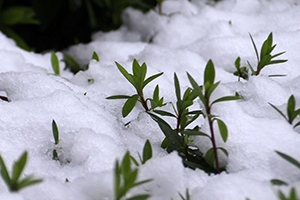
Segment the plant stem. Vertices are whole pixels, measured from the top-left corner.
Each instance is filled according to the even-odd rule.
[[[142,104],[142,105],[146,111],[147,112],[151,110],[149,109],[146,101],[144,97],[143,92],[138,93],[139,96]]]
[[[208,121],[209,125],[211,134],[211,140],[213,148],[215,158],[216,166],[217,173],[220,173],[220,169],[219,164],[218,155],[216,143],[214,133],[213,125],[213,121],[212,121],[210,116],[211,108],[208,103],[207,108]]]

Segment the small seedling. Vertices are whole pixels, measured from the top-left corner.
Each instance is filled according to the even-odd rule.
[[[178,193],[182,200],[190,200],[191,199],[190,196],[188,188],[187,187],[185,197],[180,193]]]
[[[54,119],[52,122],[52,130],[55,143],[54,142],[55,146],[55,147],[53,151],[53,158],[51,159],[55,160],[59,160],[59,159],[56,147],[58,145],[59,141],[59,133],[57,125]]]
[[[246,80],[248,80],[248,68],[244,66],[242,67],[241,68],[240,61],[241,61],[240,57],[238,57],[235,62],[235,66],[237,70],[238,71],[234,72],[234,75],[239,77],[238,80],[239,82],[240,80],[240,78],[242,78]]]
[[[279,189],[278,192],[278,196],[280,199],[281,200],[297,200],[299,199],[297,195],[297,193],[295,189],[296,188],[291,188],[289,196],[285,196]]]
[[[92,57],[92,59],[96,60],[98,63],[100,60],[98,55],[94,50]]]
[[[60,67],[59,60],[56,54],[54,53],[56,52],[51,52],[51,62],[53,70],[55,75],[60,76]]]
[[[136,90],[137,93],[131,96],[125,95],[118,95],[107,97],[107,99],[127,99],[127,100],[124,105],[122,111],[122,116],[125,117],[130,113],[138,101],[140,102],[145,110],[145,111],[149,111],[150,110],[147,104],[147,101],[144,96],[143,90],[145,86],[155,79],[162,75],[164,73],[159,73],[154,75],[150,77],[145,80],[146,75],[147,71],[147,66],[144,62],[141,66],[136,59],[134,59],[132,67],[133,74],[129,74],[120,64],[116,62],[116,64],[119,70],[128,81],[133,85]]]
[[[151,181],[151,179],[141,181],[137,182],[138,170],[137,168],[133,169],[131,166],[131,160],[129,152],[127,152],[124,156],[121,165],[118,160],[116,161],[115,166],[115,171],[114,175],[115,175],[114,179],[115,191],[115,200],[119,200],[125,198],[125,199],[130,200],[136,199],[137,200],[144,200],[149,198],[151,196],[148,194],[141,194],[128,198],[126,198],[126,195],[129,191],[137,186],[147,183]]]
[[[209,60],[206,66],[204,74],[204,79],[203,86],[199,86],[189,73],[187,73],[189,80],[191,84],[201,101],[204,106],[205,114],[204,116],[207,118],[209,126],[210,131],[210,135],[204,134],[199,135],[204,136],[210,138],[213,147],[206,152],[205,159],[211,166],[216,168],[217,173],[220,173],[221,170],[219,164],[218,150],[220,150],[226,155],[228,155],[227,151],[223,148],[217,147],[216,143],[214,130],[213,123],[217,122],[219,129],[221,137],[225,143],[228,137],[228,132],[226,124],[220,119],[215,115],[211,113],[212,106],[216,103],[227,101],[240,99],[240,97],[236,92],[235,96],[227,96],[219,98],[211,102],[210,96],[220,83],[220,82],[214,83],[215,75],[215,70],[213,62]]]
[[[284,115],[282,111],[280,111],[277,107],[270,103],[269,104],[282,116],[286,119],[286,121],[292,125],[293,123],[293,122],[300,113],[300,109],[295,110],[296,104],[295,99],[293,95],[291,95],[288,100],[287,104],[286,113],[287,111],[287,116]],[[293,126],[295,128],[300,125],[300,121]]]
[[[25,187],[36,184],[42,182],[42,179],[34,179],[31,175],[24,177],[26,178],[20,179],[22,172],[26,164],[27,160],[27,152],[25,151],[19,159],[19,160],[16,161],[13,166],[13,170],[11,175],[9,174],[6,166],[1,156],[0,156],[1,176],[4,181],[8,187],[11,192],[16,192]]]
[[[138,154],[141,164],[145,164],[148,160],[152,158],[152,148],[151,144],[149,140],[147,140],[144,145],[143,152],[143,157],[141,157],[141,156],[138,152]],[[136,166],[139,166],[139,164],[134,157],[130,156],[131,160],[133,161]]]
[[[285,53],[286,52],[281,52],[277,54],[273,55],[271,55],[272,52],[276,46],[276,45],[277,44],[273,45],[273,40],[272,31],[264,42],[261,48],[260,54],[259,56],[258,51],[255,43],[251,34],[249,33],[256,55],[257,59],[257,66],[255,71],[249,62],[248,63],[253,76],[254,74],[255,76],[259,75],[261,71],[265,66],[275,64],[283,63],[287,61],[288,60],[273,60],[274,58],[279,56]]]

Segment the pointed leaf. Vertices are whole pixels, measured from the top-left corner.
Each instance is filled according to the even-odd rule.
[[[8,172],[5,164],[2,158],[2,156],[0,156],[0,163],[1,171],[1,175],[4,181],[8,187],[11,185],[11,179]]]
[[[252,35],[249,33],[251,40],[253,46],[255,51],[258,62],[260,60],[259,57],[258,51],[254,41]],[[251,66],[252,69],[253,71],[253,69]],[[252,65],[248,65],[250,66]]]
[[[138,99],[138,95],[134,95],[129,98],[128,99],[125,103],[122,110],[122,116],[125,117],[130,113],[136,104]]]
[[[181,94],[179,81],[177,76],[175,72],[174,74],[174,80],[175,90],[177,101],[180,101],[181,99]]]
[[[273,60],[269,62],[269,66],[271,64],[277,64],[286,62],[289,60]]]
[[[55,74],[56,75],[60,76],[60,68],[59,61],[57,55],[53,52],[51,52],[51,62],[53,70]]]
[[[71,72],[76,73],[81,70],[83,70],[79,64],[69,55],[65,53],[63,53],[63,61],[65,62],[66,66],[66,68],[69,68]]]
[[[289,162],[300,169],[300,163],[296,160],[288,155],[278,151],[275,151],[276,153],[287,161]]]
[[[219,149],[228,157],[228,151],[225,149],[221,147],[216,148]]]
[[[228,137],[228,132],[227,127],[223,121],[219,119],[216,118],[216,122],[217,121],[220,133],[221,136],[224,142],[226,142]]]
[[[161,144],[161,148],[165,149],[169,147],[168,146],[170,145],[170,143],[167,137],[166,136]]]
[[[151,144],[149,140],[147,140],[144,146],[143,153],[143,164],[151,158],[152,158],[152,149]]]
[[[225,101],[238,100],[242,98],[236,93],[236,95],[234,96],[228,96],[222,97],[218,99],[217,99],[214,101],[213,101],[211,105],[212,105],[219,102]]]
[[[137,195],[133,197],[129,198],[126,199],[128,200],[145,200],[149,198],[151,196],[147,194],[142,194],[144,195]]]
[[[285,118],[288,123],[289,121],[285,115],[275,106],[273,104],[269,103],[270,106],[274,108],[277,112]]]
[[[56,146],[59,142],[59,133],[57,125],[54,119],[52,122],[52,130],[54,139]]]
[[[220,83],[220,81],[210,86],[207,91],[205,95],[207,100],[208,99],[209,99],[214,90],[217,88]]]
[[[167,116],[176,118],[176,116],[175,115],[171,113],[166,111],[160,110],[155,109],[154,111],[153,109],[153,112],[163,116]]]
[[[211,85],[214,84],[215,74],[215,70],[214,65],[212,61],[213,60],[209,60],[206,66],[204,74],[204,84],[203,82],[204,86],[208,81]],[[207,89],[206,87],[205,89]]]
[[[141,83],[142,85],[144,81],[146,76],[147,71],[147,67],[146,63],[143,63],[140,69],[139,74],[139,80]]]
[[[134,80],[133,81],[132,76],[130,76],[130,75],[125,68],[122,67],[119,63],[115,62],[119,70],[128,81],[135,87],[136,87]]]
[[[29,176],[25,178],[20,182],[18,184],[18,189],[22,189],[22,188],[30,186],[35,184],[40,183],[44,180],[40,179],[33,179],[33,177]]]
[[[98,63],[100,60],[98,55],[94,50],[92,57],[92,59],[96,60]]]
[[[235,66],[239,71],[240,67],[240,62],[241,60],[239,56],[235,61]]]
[[[211,148],[206,152],[205,159],[206,161],[210,166],[215,167],[215,157],[213,148]]]
[[[287,186],[288,184],[285,182],[281,180],[277,179],[272,179],[271,181],[272,185],[279,186],[283,186],[283,185]]]
[[[107,99],[128,99],[132,96],[124,95],[115,95],[111,96],[105,98]]]
[[[139,76],[139,72],[141,67],[137,61],[138,60],[134,59],[132,67],[133,73],[134,76],[137,77]]]
[[[149,83],[153,80],[157,78],[163,74],[163,72],[156,74],[152,76],[151,76],[144,81],[142,88],[143,88]]]
[[[17,182],[20,177],[21,174],[24,168],[27,161],[27,152],[25,151],[21,156],[14,164],[12,178],[12,182]]]

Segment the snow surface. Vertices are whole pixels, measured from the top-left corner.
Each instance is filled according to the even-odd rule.
[[[300,140],[299,129],[294,129],[267,103],[270,102],[284,111],[290,94],[294,94],[296,101],[300,106],[300,56],[300,0],[225,0],[213,5],[206,4],[204,0],[174,0],[163,2],[163,16],[153,11],[145,14],[129,8],[124,13],[124,26],[118,30],[107,33],[96,32],[91,43],[72,46],[66,52],[78,59],[81,64],[89,63],[89,70],[75,74],[61,70],[61,77],[53,76],[50,60],[50,53],[40,54],[26,52],[16,47],[15,43],[0,33],[0,93],[9,98],[10,102],[0,101],[0,152],[10,170],[13,163],[26,149],[30,155],[25,171],[26,175],[30,174],[43,179],[42,183],[22,190],[18,193],[10,193],[2,180],[0,182],[0,200],[23,200],[28,199],[51,200],[76,200],[113,199],[113,170],[115,160],[121,158],[128,149],[135,158],[140,153],[147,138],[151,141],[154,153],[153,158],[140,167],[139,180],[151,178],[153,181],[133,190],[131,194],[149,192],[153,200],[180,199],[178,192],[184,194],[187,187],[193,200],[239,200],[249,198],[253,200],[270,200],[277,199],[277,187],[270,185],[270,179],[279,178],[290,183],[290,187],[280,187],[286,194],[291,186],[296,187],[300,191],[300,174],[298,169],[278,156],[274,151],[278,150],[300,160],[299,147]],[[186,71],[192,74],[198,83],[202,83],[204,67],[209,59],[213,59],[216,69],[216,80],[221,80],[221,84],[216,91],[214,98],[239,92],[245,99],[237,101],[217,104],[213,111],[223,119],[229,130],[229,138],[225,144],[217,137],[218,144],[228,150],[227,173],[209,176],[203,171],[184,168],[177,153],[168,154],[159,146],[164,137],[156,123],[138,105],[128,117],[123,120],[121,113],[124,100],[106,100],[107,96],[122,94],[132,95],[135,90],[120,73],[113,62],[117,61],[130,71],[134,57],[141,63],[146,61],[148,68],[148,75],[164,71],[164,76],[157,79],[145,88],[145,95],[150,98],[156,84],[160,84],[161,96],[165,97],[166,102],[175,102],[173,79],[174,71],[178,75],[182,89],[189,87]],[[235,59],[240,55],[243,66],[248,61],[255,64],[256,58],[249,36],[250,32],[259,48],[270,32],[273,32],[274,42],[277,46],[275,52],[287,51],[281,58],[287,58],[289,62],[266,67],[258,77],[250,77],[249,81],[238,82],[238,78],[233,76]],[[60,131],[60,144],[63,152],[60,162],[52,160],[53,140],[51,124],[54,118]],[[195,138],[195,143],[205,152],[211,144],[201,138]],[[93,52],[97,52],[101,61],[90,60]],[[268,74],[285,74],[285,77],[269,78]],[[207,126],[203,120],[199,119],[199,125]],[[129,127],[123,126],[131,120]],[[62,52],[56,54],[62,59]],[[94,83],[87,82],[94,78]],[[62,61],[61,68],[65,68]]]

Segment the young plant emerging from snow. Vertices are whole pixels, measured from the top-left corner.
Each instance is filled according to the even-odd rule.
[[[59,133],[57,125],[54,119],[52,122],[52,129],[54,140],[55,141],[54,144],[55,146],[53,151],[53,155],[52,159],[55,160],[59,160],[59,159],[58,155],[57,150],[56,148],[59,143]]]
[[[55,75],[60,76],[60,69],[59,60],[55,52],[51,52],[51,60],[52,68],[54,72]]]
[[[177,99],[176,105],[173,105],[174,114],[167,111],[155,109],[153,112],[148,112],[151,117],[157,122],[165,137],[161,145],[161,147],[167,150],[167,152],[177,151],[182,158],[185,165],[194,168],[199,168],[207,172],[216,172],[213,168],[209,166],[203,158],[202,154],[198,148],[190,145],[191,142],[189,138],[192,135],[203,135],[198,126],[196,126],[192,129],[186,128],[193,122],[201,115],[203,115],[202,111],[200,110],[189,111],[190,106],[193,105],[194,98],[197,98],[197,93],[189,87],[184,93],[182,98],[181,94],[180,85],[178,78],[176,74],[174,74],[174,79],[175,91]],[[176,119],[176,127],[172,128],[166,121],[156,115],[157,114],[166,117],[171,117]]]
[[[98,55],[94,50],[92,57],[92,59],[96,60],[98,63],[100,60]]]
[[[11,192],[15,192],[25,187],[36,184],[42,182],[42,179],[35,179],[30,175],[22,179],[20,178],[27,161],[27,152],[24,152],[20,158],[14,163],[13,168],[12,174],[10,175],[4,162],[1,156],[0,156],[1,176],[4,181],[8,187]]]
[[[124,156],[122,161],[123,162],[119,163],[118,159],[115,164],[115,170],[114,174],[115,178],[114,182],[115,194],[115,200],[120,200],[125,198],[127,200],[132,200],[134,199],[143,200],[147,199],[151,196],[148,194],[143,194],[132,196],[134,197],[127,198],[126,195],[129,191],[139,185],[141,185],[151,181],[151,179],[137,182],[138,170],[138,168],[134,169],[131,166],[131,160],[129,152],[127,152]]]
[[[190,196],[189,191],[187,188],[186,191],[185,197],[180,193],[178,193],[181,199],[184,200],[190,200],[191,199]]]
[[[143,152],[143,158],[140,154],[139,152],[138,154],[141,164],[145,164],[148,160],[152,158],[152,148],[151,144],[149,140],[147,140],[144,145]],[[132,161],[133,161],[136,166],[139,166],[139,164],[135,158],[131,156],[130,157]]]
[[[296,188],[291,188],[289,196],[285,196],[279,189],[278,192],[278,196],[280,200],[297,200],[299,199],[297,195],[297,193],[295,189]]]
[[[251,71],[251,75],[256,76],[260,74],[261,70],[267,66],[268,65],[283,63],[287,61],[288,60],[274,60],[274,58],[275,58],[285,53],[286,52],[281,52],[277,54],[273,55],[271,55],[272,52],[276,46],[276,45],[277,44],[273,45],[273,38],[272,31],[264,42],[262,46],[259,54],[255,43],[253,38],[251,34],[249,34],[256,54],[257,59],[257,63],[256,70],[252,67],[250,63],[247,60],[250,69]],[[244,67],[240,68],[240,60],[241,59],[237,58],[235,64],[237,70],[234,74],[246,80],[248,80],[248,69]],[[283,76],[281,75],[269,75],[272,76]]]
[[[145,86],[155,79],[162,75],[164,73],[159,73],[149,77],[149,78],[145,79],[146,77],[147,70],[147,66],[144,62],[141,66],[136,59],[134,59],[132,67],[133,74],[128,73],[125,68],[118,63],[116,61],[116,64],[119,70],[128,81],[133,85],[136,90],[136,94],[132,95],[133,96],[123,95],[118,95],[107,97],[107,99],[127,99],[123,107],[122,112],[123,117],[126,117],[132,110],[138,101],[140,102],[145,110],[145,111],[149,111],[150,110],[147,104],[147,101],[144,96],[143,90]],[[159,90],[158,86],[157,86],[153,96],[156,97],[150,102],[156,102],[157,107],[158,106],[162,104],[159,98],[158,97]]]
[[[218,150],[220,150],[226,155],[228,155],[227,151],[223,148],[217,146],[215,136],[215,131],[213,126],[214,122],[217,122],[221,136],[221,137],[225,143],[228,137],[228,132],[227,127],[224,122],[211,112],[213,105],[220,102],[240,99],[240,97],[236,92],[235,96],[227,96],[219,98],[211,102],[210,96],[220,83],[220,82],[214,83],[215,75],[215,70],[213,62],[209,60],[206,66],[204,74],[204,79],[203,86],[199,86],[189,73],[187,73],[190,82],[195,92],[200,99],[204,107],[205,112],[204,116],[207,118],[209,126],[210,131],[210,135],[201,132],[200,136],[204,136],[210,139],[212,144],[212,148],[207,151],[205,157],[206,161],[212,166],[215,167],[216,171],[219,173],[221,170],[219,163]]]
[[[270,103],[269,104],[281,115],[286,119],[286,121],[292,125],[293,123],[293,122],[300,113],[300,109],[295,110],[296,104],[295,99],[293,95],[291,95],[288,100],[287,104],[286,113],[287,111],[287,116],[284,115],[283,112],[280,111],[277,107]],[[300,125],[300,122],[296,123],[293,127],[295,128]]]

